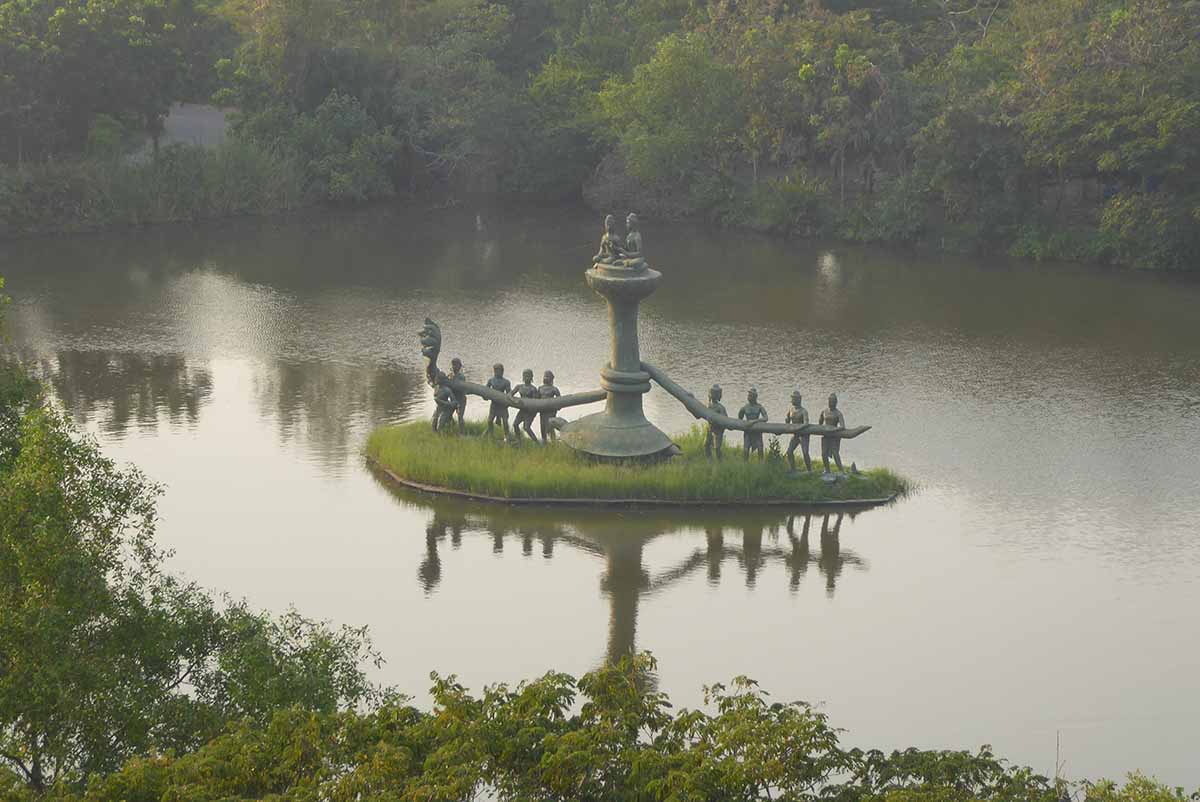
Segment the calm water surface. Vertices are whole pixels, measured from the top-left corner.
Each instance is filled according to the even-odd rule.
[[[11,346],[39,365],[57,397],[114,457],[135,463],[166,486],[160,531],[176,570],[264,607],[368,626],[388,661],[378,676],[423,700],[430,670],[456,672],[471,685],[536,676],[551,667],[581,673],[630,648],[652,650],[661,662],[661,685],[678,704],[698,705],[703,684],[749,673],[776,696],[821,703],[852,745],[970,748],[986,742],[1014,760],[1052,773],[1058,732],[1068,776],[1117,776],[1136,767],[1193,788],[1200,780],[1200,285],[1180,278],[968,261],[793,242],[645,222],[648,250],[665,281],[643,308],[642,354],[698,393],[718,380],[735,406],[752,383],[775,419],[798,383],[812,413],[836,390],[849,423],[876,427],[844,448],[849,460],[893,466],[922,484],[915,498],[850,517],[758,512],[531,511],[437,501],[392,490],[371,475],[359,453],[371,427],[430,414],[415,334],[426,313],[442,323],[446,357],[460,355],[474,379],[484,378],[492,362],[555,372],[564,391],[594,388],[608,345],[605,309],[581,278],[598,235],[598,215],[575,209],[471,208],[449,211],[378,209],[353,214],[12,243],[0,246],[0,267],[15,298]],[[645,399],[648,415],[669,432],[692,423],[676,401],[656,390]]]

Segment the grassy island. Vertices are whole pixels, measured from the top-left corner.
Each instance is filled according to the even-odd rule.
[[[467,436],[434,434],[426,422],[420,421],[379,428],[367,439],[366,454],[371,461],[399,481],[421,487],[508,500],[711,503],[784,503],[873,502],[908,493],[910,482],[885,468],[872,468],[835,483],[824,483],[819,472],[792,474],[777,449],[772,448],[766,461],[745,463],[732,437],[728,437],[724,459],[718,462],[706,460],[699,428],[674,439],[684,453],[668,462],[641,466],[597,463],[559,443],[544,447],[524,441],[519,446],[483,436],[483,424],[469,424]]]

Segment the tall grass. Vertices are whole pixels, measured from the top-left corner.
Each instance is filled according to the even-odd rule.
[[[231,139],[214,149],[178,144],[164,149],[156,158],[139,161],[118,159],[59,162],[0,169],[0,236],[38,233],[65,232],[284,211],[308,204],[303,170],[296,160],[250,142]]]
[[[467,436],[433,433],[427,423],[415,422],[376,429],[367,440],[366,455],[377,463],[403,479],[478,494],[505,498],[606,499],[643,499],[741,502],[772,499],[793,500],[799,503],[835,500],[878,499],[908,492],[909,482],[889,470],[877,467],[833,484],[822,481],[820,473],[791,475],[786,462],[777,458],[746,463],[730,437],[722,461],[710,461],[704,456],[699,428],[675,440],[685,453],[667,462],[649,465],[597,463],[558,443],[545,447],[524,441],[518,446],[481,435],[482,425],[469,425]]]

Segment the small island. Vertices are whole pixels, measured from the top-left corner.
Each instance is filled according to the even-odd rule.
[[[734,458],[713,461],[705,456],[703,429],[696,427],[674,440],[682,452],[668,460],[641,464],[600,462],[558,441],[541,446],[528,442],[517,447],[499,437],[487,438],[485,423],[468,421],[465,436],[434,433],[424,420],[375,429],[366,443],[366,458],[384,477],[413,489],[509,503],[643,505],[778,505],[867,506],[891,501],[910,492],[910,481],[883,467],[850,472],[836,482],[824,481],[822,472],[793,472],[779,449],[770,449],[763,461]]]
[[[755,387],[747,389],[746,402],[733,417],[722,403],[721,385],[710,386],[707,405],[669,376],[667,371],[641,360],[638,330],[639,303],[657,288],[663,274],[646,265],[637,214],[627,215],[625,239],[615,230],[616,216],[606,215],[600,247],[585,275],[586,283],[607,302],[612,356],[599,370],[600,388],[563,394],[554,382],[554,371],[545,370],[541,387],[533,385],[535,371],[527,366],[521,372],[522,382],[514,387],[502,363],[496,362],[485,385],[466,380],[462,359],[451,359],[449,375],[437,366],[444,340],[440,324],[427,316],[418,334],[427,383],[433,391],[435,410],[430,424],[414,422],[378,429],[367,442],[366,455],[373,466],[396,482],[418,490],[502,502],[624,504],[871,505],[889,502],[909,491],[909,482],[883,467],[861,472],[853,461],[847,471],[842,459],[842,443],[870,431],[871,425],[848,426],[836,393],[828,395],[828,406],[812,423],[798,386],[782,422],[772,420]],[[642,398],[654,384],[676,400],[699,422],[690,432],[672,439],[646,418]],[[489,403],[486,425],[466,422],[468,395]],[[605,409],[570,421],[560,416],[563,410],[604,401]],[[726,432],[742,433],[741,457],[723,458]],[[813,436],[820,437],[821,472],[815,472],[809,445]],[[540,425],[540,441],[531,427],[536,415]],[[509,409],[518,410],[510,428]]]

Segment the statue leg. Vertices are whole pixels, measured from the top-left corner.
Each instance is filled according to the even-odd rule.
[[[832,448],[832,454],[836,463],[839,473],[844,474],[845,473],[840,456],[840,439],[836,441],[836,445]]]
[[[723,453],[724,431],[723,429],[717,429],[714,434],[716,447],[715,448],[716,456],[717,460],[721,460]]]
[[[802,455],[806,467],[806,471],[811,473],[812,469],[812,464],[810,456],[809,441],[809,436],[805,435],[801,440]]]
[[[794,471],[796,469],[794,453],[800,440],[800,436],[793,434],[789,443],[786,456],[789,464],[790,470]]]
[[[713,434],[711,429],[707,429],[705,434],[704,447],[706,458],[710,459],[712,458],[713,442]]]
[[[752,446],[750,433],[748,431],[743,433],[743,460],[748,462]]]

